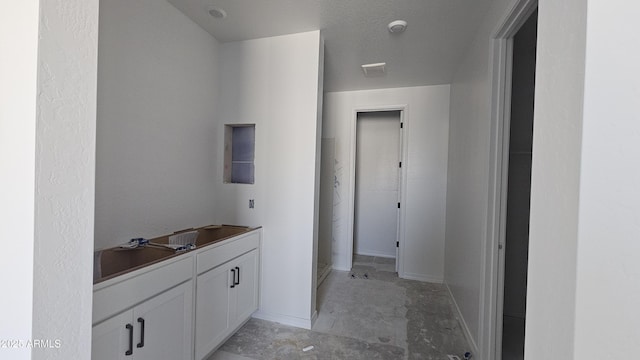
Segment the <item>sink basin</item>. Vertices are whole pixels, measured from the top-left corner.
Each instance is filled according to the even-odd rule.
[[[100,282],[124,273],[155,263],[171,256],[175,255],[175,251],[170,249],[150,247],[144,247],[133,249],[125,249],[113,248],[97,251],[94,260],[94,283]]]
[[[245,227],[241,226],[223,225],[213,225],[197,229],[199,232],[198,238],[196,240],[196,247],[200,247],[214,243],[237,235],[251,231],[254,228]]]

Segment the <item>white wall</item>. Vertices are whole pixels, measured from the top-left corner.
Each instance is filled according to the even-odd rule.
[[[37,74],[38,31],[39,19],[39,1],[33,0],[0,5],[0,54],[0,103],[0,168],[2,172],[0,179],[0,237],[5,244],[11,243],[11,251],[0,251],[0,280],[5,290],[5,295],[0,298],[0,339],[32,339],[33,287],[34,209],[35,166]],[[30,359],[31,349],[10,349],[0,348],[0,358]],[[12,296],[7,296],[6,292],[10,292]]]
[[[491,36],[514,2],[513,0],[493,0],[482,24],[462,60],[451,85],[451,112],[449,146],[449,159],[447,193],[447,210],[445,272],[445,280],[450,289],[460,311],[473,343],[480,347],[482,342],[480,326],[488,324],[489,318],[481,324],[481,303],[483,267],[482,259],[486,240],[490,155],[492,86],[491,82],[492,50]],[[485,349],[479,349],[484,353]]]
[[[33,339],[60,340],[60,348],[33,348],[32,359],[89,359],[91,345],[92,287],[94,210],[97,62],[98,58],[98,1],[77,0],[41,1],[38,58],[38,84],[36,137],[35,236],[33,295]]]
[[[640,13],[640,6],[626,2],[588,2],[575,0],[561,2],[541,0],[539,6],[538,56],[533,154],[531,217],[525,359],[621,358],[634,351],[638,339],[640,314],[638,310],[640,266],[634,256],[638,251],[638,205],[640,201],[637,185],[640,175],[637,170],[639,133],[637,101],[639,81],[635,68],[640,58],[638,32],[634,21]],[[487,167],[491,95],[490,71],[491,57],[490,31],[509,7],[509,1],[496,1],[452,85],[452,104],[447,237],[447,280],[473,337],[477,339],[478,325],[484,329],[490,319],[482,319],[479,307],[480,262],[477,256],[484,243],[486,212],[474,205],[487,197],[486,175],[482,169]],[[460,267],[459,257],[472,260]]]
[[[263,226],[261,300],[258,317],[310,328],[315,309],[312,289],[315,285],[314,239],[317,235],[318,166],[316,162],[319,148],[318,115],[319,72],[321,67],[320,48],[321,44],[319,31],[298,34],[222,44],[221,78],[223,86],[220,93],[218,124],[218,167],[222,166],[223,124],[254,123],[256,127],[255,185],[223,184],[221,175],[216,178],[217,203],[220,222]],[[248,209],[248,199],[255,199],[255,209]]]
[[[334,185],[335,183],[334,169],[335,161],[335,139],[331,138],[322,138],[321,143],[321,183],[319,205],[319,219],[318,252],[318,264],[331,266],[332,262],[333,224]]]
[[[2,7],[0,14],[0,49],[3,55],[0,60],[0,139],[0,163],[4,173],[0,178],[0,228],[2,239],[11,242],[10,251],[5,251],[0,261],[3,287],[10,295],[2,296],[0,339],[26,341],[34,339],[48,340],[55,348],[40,348],[0,349],[0,358],[23,359],[81,359],[90,357],[91,328],[92,264],[93,245],[90,240],[93,234],[95,127],[97,55],[98,1],[44,1],[25,1]],[[56,340],[61,341],[56,349]]]
[[[349,242],[353,240],[349,231],[349,198],[353,196],[349,189],[349,181],[351,173],[350,155],[354,110],[361,108],[374,108],[384,106],[407,105],[407,109],[404,115],[406,149],[408,150],[406,164],[407,178],[402,186],[406,186],[403,202],[404,214],[404,224],[400,224],[404,232],[405,243],[401,245],[404,261],[399,276],[426,281],[442,282],[444,269],[444,246],[447,158],[447,151],[449,120],[449,95],[450,89],[447,85],[390,89],[326,93],[325,98],[323,129],[324,136],[336,138],[336,174],[337,178],[333,254],[333,265],[335,269],[348,270],[349,252]]]
[[[165,0],[110,0],[100,2],[100,20],[97,145],[96,222],[95,240],[96,248],[111,247],[137,236],[154,237],[184,228],[209,224],[215,221],[216,193],[213,187],[221,174],[216,164],[219,129],[216,127],[217,93],[220,88],[217,72],[219,51],[217,41]]]
[[[586,2],[582,0],[562,1],[544,0],[539,5],[538,43],[534,129],[531,211],[526,336],[526,359],[560,358],[570,359],[575,357],[573,342],[575,319],[575,300],[578,235],[578,219],[584,80],[586,13]]]
[[[589,1],[587,12],[586,67],[580,177],[580,204],[578,229],[576,302],[575,311],[574,359],[621,359],[636,351],[640,332],[640,262],[637,257],[640,252],[640,150],[640,110],[637,103],[640,98],[640,77],[637,68],[640,63],[640,32],[637,20],[640,15],[640,3],[620,0],[606,1]],[[532,347],[541,346],[546,339],[537,336],[528,343]],[[559,347],[558,340],[554,340],[553,345]]]
[[[66,0],[39,3],[31,1],[2,6],[0,13],[0,44],[3,55],[0,66],[0,76],[3,80],[0,89],[0,145],[2,170],[1,232],[9,247],[2,259],[3,286],[7,295],[2,300],[2,326],[0,336],[3,340],[18,340],[23,342],[21,349],[0,348],[0,357],[15,359],[85,359],[90,357],[91,331],[92,238],[93,232],[95,130],[98,21],[98,1]],[[49,341],[52,347],[27,347],[24,342],[33,339]]]

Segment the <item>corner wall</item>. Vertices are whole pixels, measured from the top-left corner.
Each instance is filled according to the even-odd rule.
[[[447,195],[447,212],[445,266],[445,280],[461,313],[468,335],[483,356],[487,349],[482,348],[481,329],[481,301],[484,270],[483,258],[486,244],[490,157],[492,87],[493,46],[491,39],[501,20],[514,3],[514,0],[494,0],[487,12],[481,26],[455,74],[451,87],[451,109]]]
[[[255,173],[255,184],[223,184],[221,175],[216,177],[214,190],[218,195],[218,221],[225,223],[263,226],[263,235],[261,261],[261,294],[260,311],[254,316],[296,326],[310,328],[315,316],[315,269],[314,254],[317,241],[318,157],[320,136],[318,120],[319,94],[322,90],[319,80],[322,66],[320,31],[221,44],[222,51],[220,104],[217,128],[218,156],[211,159],[221,170],[223,165],[223,124],[250,123],[256,124]],[[255,209],[248,209],[248,199],[255,199]]]
[[[216,166],[218,128],[216,122],[218,92],[221,87],[218,80],[219,56],[218,41],[165,0],[109,0],[100,2],[100,24],[99,45],[95,244],[97,249],[114,246],[137,236],[154,237],[181,229],[209,224],[215,221],[216,201],[215,183],[219,173]]]
[[[333,267],[340,270],[348,270],[349,254],[349,243],[353,239],[349,232],[349,198],[353,197],[349,188],[352,164],[350,158],[354,110],[360,108],[377,108],[383,106],[406,105],[404,137],[408,151],[406,167],[407,171],[407,179],[403,179],[405,202],[403,206],[405,210],[404,223],[404,243],[401,248],[404,253],[404,262],[400,277],[426,281],[441,282],[444,274],[444,245],[448,132],[449,128],[449,85],[326,93],[323,128],[323,137],[335,138],[335,151],[336,197],[334,201],[333,258]]]
[[[586,43],[587,3],[583,0],[568,0],[561,2],[553,0],[541,0],[539,7],[538,43],[534,125],[530,228],[525,350],[525,358],[530,359],[575,359],[574,347],[577,252],[579,245],[578,225],[579,221],[583,109]]]
[[[546,285],[547,296],[557,297],[555,291],[562,280],[571,275],[576,276],[571,289],[575,293],[574,322],[570,329],[565,316],[561,317],[561,326],[550,328],[541,323],[563,311],[565,301],[551,303],[542,301],[541,296],[534,299],[538,302],[547,305],[544,310],[536,308],[540,321],[527,328],[533,335],[527,341],[527,353],[533,357],[539,354],[562,354],[572,350],[573,358],[623,358],[636,347],[640,326],[640,312],[637,305],[640,300],[640,266],[637,260],[639,231],[638,218],[640,194],[637,186],[640,175],[638,168],[639,155],[637,148],[640,133],[638,103],[640,79],[636,70],[640,55],[637,18],[640,14],[640,6],[636,3],[617,1],[600,2],[596,1],[583,2],[575,1],[572,9],[564,5],[561,10],[581,14],[579,28],[562,28],[581,47],[575,58],[582,54],[582,68],[571,68],[577,72],[582,69],[581,82],[575,81],[574,101],[581,109],[570,113],[581,114],[581,118],[570,123],[572,132],[581,132],[581,137],[574,135],[572,143],[581,161],[579,165],[561,171],[579,174],[578,189],[572,188],[570,195],[578,197],[577,205],[564,215],[571,220],[577,219],[572,230],[576,233],[577,242],[559,232],[547,238],[540,237],[539,247],[534,250],[546,260],[547,268],[536,270],[539,276],[555,273],[550,287]],[[561,159],[565,158],[560,133],[554,140]],[[563,266],[566,246],[571,246],[572,262]],[[550,175],[540,174],[547,185],[552,186]],[[557,123],[551,121],[552,112],[547,112],[549,128]],[[541,345],[551,341],[543,352],[538,350]],[[566,273],[557,279],[560,268]],[[561,334],[562,329],[569,333],[571,337]],[[584,84],[584,93],[576,86]],[[547,251],[553,241],[553,252]],[[566,340],[573,340],[571,344],[566,345]],[[547,199],[541,196],[540,203]]]
[[[621,0],[588,1],[584,107],[580,196],[579,244],[577,251],[577,273],[574,353],[574,359],[623,359],[636,351],[640,332],[640,262],[637,257],[640,252],[640,152],[638,148],[640,141],[640,74],[637,69],[640,62],[640,26],[637,20],[640,15],[640,3]]]
[[[90,357],[91,343],[92,288],[94,209],[97,64],[98,58],[98,0],[52,0],[40,2],[40,23],[38,45],[38,86],[36,140],[35,229],[33,296],[33,339],[51,340],[53,347],[33,347],[32,359],[85,359]],[[57,339],[60,347],[54,346]]]
[[[576,304],[576,268],[579,263],[577,253],[579,247],[578,220],[581,163],[586,25],[586,2],[581,0],[556,1],[539,0],[539,18],[532,179],[525,359],[575,359],[574,343]],[[475,41],[457,72],[452,88],[452,108],[448,199],[447,204],[447,263],[446,279],[472,338],[480,348],[480,358],[486,360],[493,340],[488,332],[493,313],[485,314],[479,305],[488,300],[487,289],[481,289],[482,279],[490,264],[484,264],[482,255],[486,250],[489,149],[491,134],[491,108],[493,48],[492,33],[516,1],[495,0]],[[468,260],[461,265],[455,262],[462,258]]]

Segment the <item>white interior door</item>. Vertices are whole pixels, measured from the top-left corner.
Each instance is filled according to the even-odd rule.
[[[384,112],[370,112],[358,114],[357,125],[356,156],[356,179],[354,229],[354,254],[394,258],[396,257],[396,250],[398,218],[400,149],[400,111],[386,111]]]

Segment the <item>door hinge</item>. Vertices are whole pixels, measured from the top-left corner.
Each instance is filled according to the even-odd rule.
[[[402,121],[400,124],[400,128],[403,128],[403,124]]]
[[[399,168],[403,167],[402,166],[402,162],[399,162]]]
[[[503,249],[503,244],[501,243],[498,244],[498,249],[501,250]]]
[[[396,242],[396,247],[399,247],[399,241]]]
[[[400,203],[399,201],[397,205],[398,209],[400,209],[401,205],[400,207]]]

